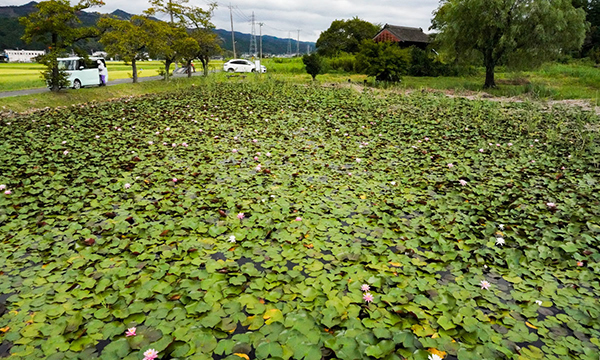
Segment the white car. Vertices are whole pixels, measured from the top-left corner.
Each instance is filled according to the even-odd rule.
[[[257,68],[256,64],[248,60],[240,59],[233,59],[223,64],[223,70],[226,72],[237,72],[241,73],[248,72],[256,72]],[[262,73],[266,73],[266,67],[262,65],[260,67]]]
[[[100,85],[101,82],[98,67],[98,61],[100,61],[106,66],[105,60],[103,58],[95,57],[89,57],[87,63],[83,58],[77,57],[71,57],[67,58],[58,58],[58,65],[60,70],[65,70],[68,75],[68,78],[71,88],[78,89],[85,86],[96,85]],[[105,79],[108,81],[108,71]]]

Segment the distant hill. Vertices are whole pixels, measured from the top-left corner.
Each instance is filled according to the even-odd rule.
[[[45,50],[45,45],[41,43],[26,44],[21,38],[24,32],[24,27],[18,22],[18,18],[25,16],[36,11],[35,5],[38,3],[34,1],[20,6],[0,6],[0,47],[0,51],[7,49],[20,49]],[[289,39],[284,39],[271,36],[263,35],[263,53],[268,54],[286,54],[288,47]],[[235,32],[236,48],[238,55],[249,52],[251,35],[245,33]],[[90,26],[95,24],[101,16],[106,15],[96,12],[80,12],[79,17],[82,22],[82,26]],[[232,52],[232,46],[231,31],[216,29],[215,31],[222,41],[221,47]],[[103,50],[103,46],[95,40],[88,40],[77,45],[88,51],[93,51]],[[116,10],[109,14],[122,19],[129,19],[134,15],[121,10]],[[302,53],[306,52],[307,45],[314,50],[315,46],[315,42],[300,42],[300,49]],[[292,39],[291,44],[292,51],[295,52],[297,47],[296,41]]]

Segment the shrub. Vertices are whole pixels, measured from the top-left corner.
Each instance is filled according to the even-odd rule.
[[[332,71],[343,72],[351,73],[356,72],[356,56],[351,54],[343,53],[340,55],[335,57],[327,58],[325,65],[328,71]]]
[[[306,54],[301,58],[305,66],[306,72],[312,76],[313,80],[316,80],[316,76],[321,73],[322,73],[323,67],[322,61],[320,57],[317,53],[311,54]]]
[[[395,43],[385,42],[376,43],[371,40],[365,40],[361,45],[361,50],[357,58],[357,66],[359,70],[370,76],[374,76],[379,81],[386,81],[397,82],[401,80],[401,76],[407,74],[410,58],[410,50],[399,48]]]

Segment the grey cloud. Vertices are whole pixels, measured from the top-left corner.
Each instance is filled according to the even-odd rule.
[[[376,2],[360,0],[335,0],[331,1],[315,0],[292,1],[276,0],[250,1],[231,0],[231,4],[237,9],[234,13],[234,30],[249,33],[252,27],[247,20],[254,10],[257,21],[265,23],[263,34],[286,38],[290,30],[294,40],[298,34],[294,30],[301,29],[300,40],[305,41],[316,41],[320,33],[328,28],[332,21],[338,19],[347,19],[357,16],[362,19],[375,23],[422,27],[426,32],[429,27],[432,14],[439,4],[439,0],[381,0]],[[127,1],[105,0],[106,5],[94,11],[109,12],[119,9],[132,13],[140,13],[148,7],[148,2],[144,0],[131,0]],[[219,5],[214,14],[213,23],[219,28],[226,29],[230,28],[228,1],[218,1]],[[30,1],[0,0],[0,5],[20,5]],[[190,0],[190,4],[202,7],[207,5],[210,0]]]

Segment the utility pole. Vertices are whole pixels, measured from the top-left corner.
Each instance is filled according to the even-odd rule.
[[[257,48],[256,36],[255,25],[255,17],[254,12],[252,12],[251,21],[251,32],[250,47],[249,51],[251,56],[254,57],[258,54]]]
[[[297,51],[296,55],[299,56],[300,54],[300,34],[301,30],[297,30],[298,35],[297,36]]]
[[[230,12],[231,30],[232,34],[232,38],[233,56],[235,58],[237,58],[236,53],[235,40],[233,23],[232,8],[231,4],[230,2],[229,8]]]
[[[291,55],[291,31],[288,31],[288,41],[287,54],[290,55]]]
[[[263,56],[262,49],[262,26],[265,24],[261,22],[259,23],[258,23],[260,31],[260,38],[259,36],[260,48],[259,57],[262,61]]]

